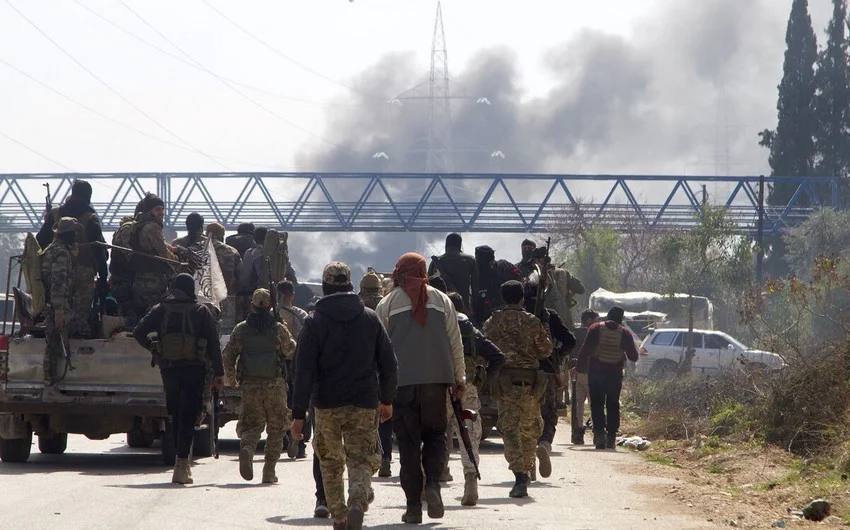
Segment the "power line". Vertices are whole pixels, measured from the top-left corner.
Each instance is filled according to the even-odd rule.
[[[155,44],[124,27],[88,6],[84,4],[79,0],[72,0],[79,6],[94,16],[118,30],[148,47],[170,58],[194,69],[201,71],[205,71],[205,69]],[[262,87],[248,84],[212,71],[206,71],[209,73],[232,84],[251,90],[263,93],[281,99],[295,101],[301,103],[322,106],[363,106],[359,103],[339,103],[315,101],[282,94]]]
[[[4,0],[5,3],[47,40],[70,59],[79,67],[115,95],[142,115],[176,139],[184,143],[194,151],[202,155],[227,170],[231,171],[233,170],[209,154],[201,150],[172,131],[120,93],[104,80],[87,67],[57,42],[22,12],[9,0]]]
[[[47,90],[97,116],[110,122],[118,126],[153,140],[182,150],[195,153],[195,151],[188,147],[154,135],[126,123],[120,121],[72,97],[50,85],[12,64],[0,57],[0,63],[13,71],[35,83]],[[233,163],[264,168],[268,168],[268,164],[259,164],[251,162],[228,158],[215,155],[210,155],[220,160]]]
[[[13,143],[50,162],[70,172],[74,172],[74,170],[63,164],[51,158],[39,151],[6,134],[0,131],[0,136]]]
[[[122,6],[165,41],[181,53],[190,61],[199,68],[212,76],[222,83],[228,88],[246,100],[284,123],[305,133],[317,139],[322,142],[339,149],[348,150],[349,148],[326,139],[288,119],[254,99],[211,71],[202,64],[165,35],[138,13],[129,6],[123,0],[119,0]]]
[[[287,55],[254,34],[214,6],[207,0],[200,0],[206,5],[229,23],[266,48],[285,60],[306,71],[316,76],[348,90],[348,91],[362,95],[370,99],[380,100],[384,99],[361,91],[328,76]]]

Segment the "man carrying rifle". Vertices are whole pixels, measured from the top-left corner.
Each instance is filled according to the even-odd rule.
[[[144,197],[138,218],[129,239],[129,246],[134,252],[128,257],[128,267],[133,276],[133,300],[136,315],[145,315],[154,304],[158,303],[178,271],[174,270],[173,266],[155,257],[178,261],[177,248],[166,244],[163,233],[163,225],[165,213],[164,201],[150,192]]]
[[[224,351],[224,369],[228,386],[242,389],[242,408],[237,426],[237,434],[240,438],[239,466],[241,476],[246,480],[253,480],[253,457],[263,429],[267,430],[267,439],[265,449],[265,462],[262,478],[262,483],[277,483],[275,468],[283,447],[284,435],[290,425],[290,411],[286,404],[287,392],[284,363],[294,355],[296,344],[285,325],[277,321],[271,312],[272,300],[269,290],[261,288],[252,293],[251,312],[245,321],[237,324]]]
[[[69,301],[71,308],[67,331],[71,336],[88,338],[94,336],[96,329],[93,330],[88,319],[92,308],[92,303],[96,293],[94,280],[97,275],[97,296],[101,306],[107,294],[107,252],[105,248],[95,245],[84,245],[90,242],[104,242],[100,221],[91,205],[92,187],[86,180],[76,180],[72,186],[71,194],[62,206],[51,207],[37,236],[37,240],[41,248],[46,248],[54,239],[54,227],[65,217],[70,217],[78,221],[82,228],[78,242],[80,246],[72,269],[67,279],[73,286],[71,299]]]
[[[505,303],[504,308],[494,312],[484,325],[483,332],[505,355],[506,361],[494,385],[494,395],[498,400],[498,427],[504,442],[504,453],[510,469],[515,474],[515,483],[508,496],[514,498],[528,497],[527,488],[530,473],[535,464],[535,452],[543,427],[540,409],[540,403],[546,388],[547,378],[539,372],[539,362],[551,356],[552,346],[548,331],[538,318],[522,308],[524,293],[521,282],[512,280],[504,283],[501,288],[501,296]]]
[[[445,281],[449,291],[453,291],[459,293],[463,299],[465,306],[471,310],[472,306],[473,294],[478,292],[478,270],[474,257],[462,252],[462,237],[456,233],[451,233],[446,238],[444,255],[438,256],[433,256],[428,272],[428,276],[440,276]]]
[[[71,279],[75,265],[75,259],[79,251],[78,240],[84,228],[72,217],[65,217],[60,219],[53,229],[55,237],[41,255],[41,276],[44,286],[47,302],[44,310],[46,326],[46,346],[43,359],[43,371],[45,384],[42,397],[43,401],[56,402],[71,402],[72,398],[59,392],[55,385],[60,377],[58,365],[68,353],[66,347],[69,321],[71,316],[73,295],[75,287]]]
[[[478,390],[484,385],[488,374],[496,373],[505,363],[505,355],[474,326],[466,314],[467,310],[460,295],[454,292],[448,294],[457,312],[457,317],[463,346],[467,385],[460,401],[451,400],[452,409],[449,416],[449,435],[455,428],[462,442],[461,457],[464,473],[464,493],[460,503],[465,506],[476,506],[478,499],[478,481],[480,477],[477,466],[479,462],[479,447],[482,436],[481,418],[478,414],[481,407]],[[448,436],[449,445],[452,438]]]
[[[546,376],[547,382],[545,392],[541,401],[540,410],[543,423],[542,433],[539,438],[536,453],[541,477],[545,478],[550,476],[552,470],[550,456],[558,421],[557,402],[556,393],[562,386],[559,375],[561,366],[566,353],[575,347],[576,341],[575,337],[562,321],[555,310],[544,307],[546,300],[541,293],[545,287],[541,289],[540,273],[542,269],[538,267],[536,271],[530,275],[524,285],[525,293],[525,307],[527,311],[532,312],[545,324],[549,332],[552,342],[555,347],[548,358],[540,360],[539,369]],[[532,480],[536,480],[536,473],[532,468]]]

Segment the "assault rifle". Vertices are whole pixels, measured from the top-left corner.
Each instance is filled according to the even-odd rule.
[[[46,206],[45,213],[45,220],[47,220],[51,212],[52,208],[50,188],[50,183],[43,183],[42,185],[46,187],[45,208]]]
[[[216,389],[213,393],[213,416],[212,421],[214,450],[213,455],[215,459],[219,459],[219,415],[223,404],[220,398],[219,393]]]
[[[551,237],[547,239],[547,243],[542,256],[545,262],[542,266],[538,264],[534,266],[537,269],[539,278],[538,281],[537,293],[534,310],[534,314],[540,319],[542,319],[545,308],[545,300],[549,277],[548,265],[549,257],[549,249],[551,242]]]
[[[476,472],[477,479],[481,479],[479,468],[473,450],[468,428],[464,420],[469,420],[474,422],[478,414],[475,410],[462,409],[460,401],[454,400],[450,395],[450,399],[455,417],[458,425],[458,431],[463,445],[470,460],[473,464]]]
[[[183,268],[184,267],[188,268],[192,264],[175,260],[174,260],[145,252],[138,251],[130,248],[108,244],[104,242],[97,241],[85,243],[82,245],[95,245],[111,249],[116,249],[123,252],[142,255],[148,258],[160,261],[174,266]]]
[[[271,258],[265,258],[268,276],[268,287],[270,295],[272,311],[276,322],[280,322],[280,316],[277,305],[277,282],[275,281],[272,273]]]

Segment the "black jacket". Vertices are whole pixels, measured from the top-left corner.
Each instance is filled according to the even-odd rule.
[[[481,331],[473,325],[466,315],[458,314],[458,324],[460,329],[463,344],[464,354],[467,358],[472,355],[472,350],[471,337],[474,336],[475,348],[475,354],[483,358],[487,363],[486,367],[488,373],[494,373],[504,364],[505,360],[504,355],[495,344],[485,337]]]
[[[472,310],[471,303],[474,295],[479,289],[478,269],[474,257],[468,254],[463,253],[458,249],[447,249],[443,255],[433,257],[428,271],[429,276],[435,276],[438,270],[446,282],[450,291],[454,291],[461,294],[468,311]]]
[[[473,301],[475,321],[478,325],[482,325],[491,315],[493,310],[497,309],[504,305],[501,295],[501,285],[510,280],[522,281],[521,273],[514,265],[506,260],[501,259],[496,261],[491,265],[477,263],[479,270],[479,286],[477,294]]]
[[[239,253],[241,258],[244,258],[245,252],[256,244],[255,243],[253,235],[249,233],[239,233],[228,236],[225,240],[225,243],[235,248]]]
[[[70,198],[58,208],[59,217],[72,217],[77,219],[85,213],[96,213],[88,202],[72,198]],[[105,247],[99,247],[92,245],[86,247],[86,251],[91,258],[94,267],[100,277],[105,280],[108,274],[107,269],[107,251]],[[54,220],[52,215],[46,215],[44,222],[36,237],[38,242],[42,249],[46,248],[54,239],[55,235],[53,231]],[[85,224],[86,237],[88,242],[105,242],[100,222],[95,214]]]
[[[546,309],[548,316],[548,327],[553,340],[553,344],[560,341],[560,346],[554,354],[550,357],[540,361],[540,370],[549,373],[557,373],[563,359],[565,353],[572,349],[576,346],[576,339],[572,332],[565,326],[555,310],[550,309]]]
[[[204,338],[207,342],[206,353],[215,375],[224,376],[220,343],[217,328],[216,321],[211,312],[205,305],[197,303],[191,316],[193,328],[197,338]],[[134,330],[133,334],[138,343],[147,349],[151,349],[147,334],[154,333],[159,334],[168,304],[183,303],[196,300],[195,298],[191,298],[181,291],[174,289],[166,294],[162,303],[156,305],[143,317]],[[177,361],[171,362],[160,358],[160,368],[166,368],[199,364],[191,361]],[[182,320],[179,315],[173,315],[168,324],[167,332],[182,330]]]
[[[295,357],[292,412],[295,419],[303,419],[311,401],[314,407],[324,409],[350,405],[363,408],[376,408],[379,402],[389,405],[393,402],[397,387],[397,360],[387,333],[374,311],[365,307],[359,296],[352,292],[325,296],[317,302],[315,311],[307,317],[300,333]]]

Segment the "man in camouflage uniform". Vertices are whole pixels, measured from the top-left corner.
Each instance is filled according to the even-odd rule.
[[[286,403],[287,387],[284,377],[284,361],[294,356],[295,342],[285,325],[276,321],[271,313],[271,295],[267,289],[256,289],[251,300],[251,312],[246,320],[236,325],[232,332],[223,356],[225,375],[229,385],[242,390],[242,408],[237,426],[237,434],[240,438],[239,464],[241,476],[246,480],[253,480],[253,457],[263,429],[267,431],[262,483],[276,483],[275,467],[282,450],[284,434],[291,423],[290,411]]]
[[[109,281],[111,293],[118,303],[121,316],[128,318],[139,318],[135,313],[132,290],[133,282],[133,275],[130,269],[128,252],[117,249],[112,249],[109,262]],[[126,248],[130,247],[130,240],[138,217],[142,212],[144,199],[137,204],[132,217],[126,217],[121,220],[118,230],[113,234],[112,245]]]
[[[319,459],[325,493],[335,529],[360,530],[371,492],[371,479],[376,461],[377,434],[379,419],[384,421],[392,415],[392,404],[397,384],[397,362],[386,331],[373,311],[364,307],[363,303],[353,291],[348,266],[340,262],[333,262],[324,268],[322,286],[325,296],[317,302],[315,311],[305,320],[299,340],[295,363],[292,436],[301,440],[306,412],[312,400],[316,416],[316,431],[313,444]],[[349,496],[347,507],[345,501],[343,471],[348,466]]]
[[[522,304],[524,295],[523,284],[514,280],[503,283],[500,294],[506,305],[502,310],[496,310],[483,326],[483,332],[505,355],[505,364],[495,385],[499,418],[496,425],[503,437],[505,457],[515,477],[515,483],[508,496],[515,498],[526,497],[529,474],[535,464],[535,454],[539,437],[542,433],[543,423],[540,407],[546,384],[546,376],[539,373],[539,361],[551,356],[552,346],[548,330],[535,316],[523,310]]]
[[[137,315],[144,315],[162,298],[176,273],[170,264],[145,256],[152,255],[177,261],[176,248],[166,244],[163,235],[164,203],[157,195],[149,194],[143,199],[142,213],[138,218],[130,238],[130,248],[137,252],[130,256],[129,265],[134,277],[133,284],[133,301]]]
[[[229,297],[235,295],[238,272],[242,259],[237,249],[223,242],[225,231],[224,226],[218,223],[211,223],[206,228],[206,232],[207,236],[212,238],[213,244]]]
[[[71,337],[94,337],[94,331],[88,321],[95,292],[95,276],[101,289],[105,291],[107,278],[107,252],[105,248],[94,245],[83,245],[78,249],[73,268],[68,279],[73,285],[72,297],[70,301],[71,312],[67,331]],[[63,205],[54,207],[46,218],[42,227],[37,236],[37,240],[42,248],[46,248],[54,239],[53,227],[64,217],[73,217],[80,223],[81,229],[77,243],[104,242],[100,221],[90,203],[92,192],[91,184],[83,180],[76,180],[72,186],[71,194]],[[105,298],[105,293],[101,290],[101,295]]]
[[[74,286],[70,280],[74,266],[74,261],[79,249],[77,243],[78,234],[82,231],[82,226],[73,217],[62,217],[54,228],[55,238],[41,254],[41,277],[44,284],[47,303],[44,310],[46,327],[46,346],[43,358],[43,374],[45,384],[42,397],[44,401],[61,402],[71,402],[72,398],[61,393],[55,388],[55,384],[60,376],[58,372],[58,365],[63,359],[63,333],[67,336],[68,327],[71,313]]]
[[[483,386],[488,376],[497,372],[504,364],[505,358],[501,351],[476,328],[464,312],[469,310],[465,307],[465,302],[459,293],[452,292],[448,294],[457,311],[458,322],[463,344],[467,384],[461,400],[461,409],[480,412],[479,388]],[[476,414],[474,421],[465,420],[472,446],[471,449],[476,462],[472,462],[461,441],[460,453],[464,472],[464,493],[461,500],[463,506],[476,506],[478,499],[478,482],[475,465],[480,461],[479,448],[483,432],[480,414]],[[461,439],[452,403],[448,401],[448,423],[447,438],[451,449],[451,441],[455,433],[460,441]],[[448,475],[448,461],[446,471]],[[447,478],[451,480],[450,473]]]

